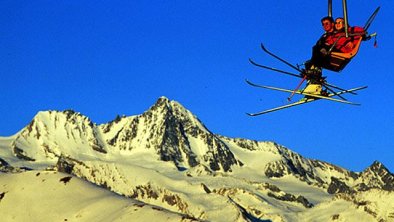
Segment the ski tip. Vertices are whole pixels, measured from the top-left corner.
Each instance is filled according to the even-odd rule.
[[[246,111],[246,115],[254,117],[252,116],[256,116],[256,114],[251,113],[247,113]]]
[[[351,105],[359,106],[362,104],[360,103],[351,102],[347,101],[343,101],[343,103]]]
[[[362,90],[368,88],[368,86],[363,86],[359,87],[353,89],[355,90]]]
[[[248,59],[251,64],[257,66],[262,67],[262,65],[261,65],[257,63],[251,58]],[[265,67],[263,67],[263,68],[264,68]]]
[[[248,84],[252,86],[258,87],[260,87],[247,79],[245,79],[245,82]]]

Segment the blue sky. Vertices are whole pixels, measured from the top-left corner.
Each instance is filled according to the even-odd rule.
[[[348,0],[349,24],[362,26],[376,7],[381,5],[381,10],[369,31],[378,31],[378,48],[373,48],[373,41],[364,42],[357,56],[342,73],[324,72],[330,83],[346,88],[368,85],[368,89],[361,91],[358,96],[348,95],[348,100],[363,103],[358,107],[327,101],[321,101],[257,117],[247,117],[244,112],[253,112],[285,104],[288,94],[249,87],[243,80],[247,78],[257,83],[293,89],[299,83],[297,79],[257,68],[248,63],[248,57],[263,64],[292,71],[262,52],[259,47],[261,41],[271,50],[294,64],[303,62],[309,58],[312,46],[323,32],[319,19],[327,14],[327,1],[290,1],[286,0],[270,1],[180,1],[147,1],[143,0],[125,1],[32,1],[2,0],[0,4],[0,117],[0,136],[11,136],[27,125],[37,112],[45,110],[57,110],[72,109],[88,116],[98,124],[110,121],[118,114],[137,115],[148,109],[161,96],[178,101],[200,118],[211,131],[225,136],[277,142],[297,152],[306,157],[330,162],[354,171],[360,171],[369,166],[374,160],[379,160],[394,172],[394,159],[393,70],[393,1],[363,0]],[[335,17],[342,15],[340,0],[333,0],[333,13]]]

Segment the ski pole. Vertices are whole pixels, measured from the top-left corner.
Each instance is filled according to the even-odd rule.
[[[306,80],[307,76],[308,75],[304,75],[304,76],[298,85],[293,91],[291,95],[286,99],[290,102],[296,91],[301,87],[302,83]]]

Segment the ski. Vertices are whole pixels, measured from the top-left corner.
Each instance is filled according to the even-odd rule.
[[[344,93],[340,93],[343,92],[349,93],[356,90],[352,89],[354,90],[344,90],[339,92],[335,92],[330,94],[327,96],[322,96],[324,95],[306,93],[301,90],[295,90],[297,91],[292,90],[275,87],[267,86],[256,84],[247,80],[245,80],[248,84],[255,87],[262,88],[279,91],[304,95],[304,96],[316,98],[329,100],[332,101],[339,102],[352,105],[360,105],[359,103],[355,103],[340,99],[332,98],[333,96],[337,96]],[[366,86],[362,87],[355,88],[358,90],[366,88]]]
[[[255,113],[246,113],[247,115],[252,116],[257,116],[280,110],[292,107],[303,104],[312,102],[318,100],[320,100],[320,98],[314,97],[305,97],[299,101],[282,106],[277,107],[259,112]],[[367,88],[367,86],[362,86],[364,87],[359,87],[334,93],[328,95],[327,97],[330,97],[342,94],[349,93]]]
[[[379,7],[377,7],[373,13],[367,21],[365,25],[364,26],[364,30],[367,31],[373,21],[380,9],[380,5]]]
[[[326,89],[327,90],[331,92],[331,93],[335,93],[335,91],[329,87],[323,82],[322,84]],[[343,100],[347,101],[347,99],[340,95],[337,96]],[[339,87],[339,90],[343,90],[345,89],[340,89]],[[350,93],[353,94],[353,92]]]
[[[328,90],[330,86],[331,87],[339,90],[344,91],[345,89],[339,87],[328,83],[327,82],[323,82],[323,84]],[[357,95],[357,93],[353,92],[349,92],[350,94]]]
[[[301,73],[303,73],[303,69],[302,71],[299,67],[297,67],[283,59],[271,52],[267,49],[265,47],[261,42],[261,47],[263,50],[265,52],[271,56],[275,58],[285,64]]]
[[[270,67],[257,63],[250,58],[249,57],[249,62],[255,66],[270,70],[277,72],[278,72],[292,76],[300,78],[303,78],[302,75],[298,74],[296,74],[282,70],[271,67]]]
[[[277,111],[283,109],[289,108],[295,106],[307,103],[317,100],[318,99],[310,98],[306,98],[308,99],[298,101],[298,102],[291,103],[283,106],[281,106],[274,108],[262,111],[263,112],[251,113],[246,113],[247,115],[252,116],[257,116],[272,112]]]

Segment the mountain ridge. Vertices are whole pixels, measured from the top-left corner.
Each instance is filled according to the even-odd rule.
[[[285,221],[292,220],[317,209],[327,210],[323,206],[339,201],[344,201],[356,210],[361,207],[357,203],[370,196],[361,194],[374,192],[379,190],[388,192],[388,197],[392,196],[394,176],[382,163],[375,161],[362,172],[357,173],[323,161],[309,159],[287,148],[273,142],[266,142],[237,138],[230,138],[212,133],[197,117],[179,103],[160,96],[155,104],[142,114],[131,116],[117,116],[114,120],[98,125],[82,114],[71,110],[39,112],[27,126],[13,136],[0,141],[0,171],[5,172],[22,172],[28,169],[38,170],[53,169],[76,176],[124,196],[168,209],[195,218],[206,220],[222,221],[217,209],[237,221],[247,221],[251,218],[264,218],[274,221]],[[370,215],[389,219],[389,215],[379,215],[377,210],[368,208],[374,214],[364,210],[362,214],[368,219]],[[303,188],[295,191],[291,184]],[[281,213],[275,213],[279,208]]]

